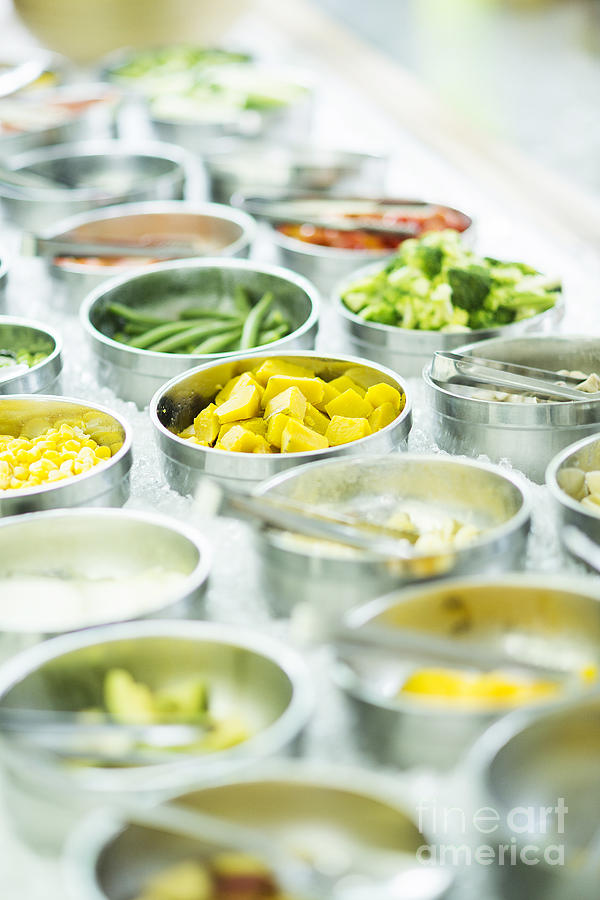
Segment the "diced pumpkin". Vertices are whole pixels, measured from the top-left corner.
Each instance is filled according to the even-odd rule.
[[[319,402],[323,399],[324,393],[324,383],[321,379],[315,378],[276,375],[271,377],[267,383],[263,397],[263,405],[266,407],[272,398],[291,387],[295,387],[299,389],[307,400],[314,404]]]
[[[391,402],[384,402],[376,408],[372,414],[368,418],[370,427],[373,432],[380,430],[388,425],[397,418],[398,412]]]
[[[329,445],[327,438],[294,419],[290,419],[283,430],[281,440],[281,453],[288,453],[312,451],[327,448]]]
[[[265,416],[268,418],[278,413],[282,413],[302,421],[306,411],[307,402],[305,397],[301,391],[296,387],[290,387],[275,396],[265,404]]]
[[[272,376],[281,376],[314,378],[314,371],[306,367],[281,359],[267,359],[254,371],[254,376],[257,382],[264,387]]]
[[[220,424],[224,424],[228,422],[235,422],[244,419],[249,419],[257,416],[260,408],[260,396],[258,386],[249,384],[235,389],[228,400],[216,407],[215,413]]]
[[[352,418],[367,418],[373,411],[372,405],[364,399],[353,388],[348,388],[326,406],[326,412],[332,419],[335,415]]]
[[[397,413],[403,406],[403,394],[390,385],[383,383],[379,383],[370,387],[366,393],[365,398],[375,409],[385,403],[391,403]]]
[[[193,425],[195,435],[198,440],[205,441],[210,444],[216,440],[219,430],[219,419],[216,413],[217,406],[212,402],[195,417]]]
[[[349,389],[353,390],[358,393],[361,397],[365,397],[366,390],[358,384],[356,382],[346,375],[342,375],[329,382],[330,389],[332,387],[341,393]]]
[[[333,446],[351,442],[366,437],[372,433],[368,420],[365,418],[353,418],[336,415],[332,418],[325,435],[330,445]]]
[[[329,424],[330,418],[311,404],[307,402],[304,418],[304,424],[319,433],[324,435]]]

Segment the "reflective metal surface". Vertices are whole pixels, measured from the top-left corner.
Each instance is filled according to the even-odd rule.
[[[166,302],[175,312],[202,297],[208,307],[217,307],[223,297],[230,298],[238,284],[246,288],[258,298],[267,291],[272,291],[276,299],[275,304],[292,322],[294,329],[291,334],[269,345],[274,356],[277,348],[311,349],[314,345],[318,328],[319,301],[317,292],[309,282],[287,270],[244,260],[221,260],[212,258],[203,260],[194,259],[162,263],[107,282],[92,292],[81,308],[81,321],[89,339],[101,379],[122,398],[133,401],[143,408],[166,380],[191,369],[201,362],[238,358],[239,352],[198,355],[154,352],[132,348],[109,337],[105,309],[113,301],[137,308],[146,307],[160,314]]]
[[[43,393],[59,389],[62,366],[62,338],[50,327],[34,321],[10,316],[0,316],[0,350],[10,350],[27,349],[32,346],[39,347],[47,346],[48,356],[34,367],[11,379],[0,381],[0,394],[35,393]]]
[[[568,494],[560,485],[561,470],[572,467],[577,467],[586,472],[600,470],[600,425],[597,424],[594,429],[596,433],[582,440],[568,446],[554,457],[549,464],[546,473],[546,484],[548,485],[561,526],[574,525],[592,539],[596,544],[600,543],[600,517],[589,511],[576,499]]]
[[[426,502],[435,516],[450,516],[486,529],[473,543],[461,548],[449,548],[445,554],[415,556],[410,562],[388,561],[367,556],[360,552],[270,529],[259,529],[256,538],[261,564],[262,585],[276,615],[290,615],[296,606],[305,604],[318,612],[320,618],[335,620],[348,609],[399,586],[442,576],[518,568],[523,562],[530,522],[530,505],[522,481],[495,467],[446,457],[407,454],[324,461],[286,472],[260,485],[256,493],[285,497],[354,514],[362,509],[371,521],[378,507],[388,516],[394,505],[399,508],[404,502]]]
[[[427,367],[423,373],[427,388],[428,401],[432,412],[434,437],[441,448],[451,453],[474,455],[484,454],[494,461],[506,459],[534,481],[543,482],[547,465],[556,453],[577,439],[600,430],[600,403],[582,396],[582,401],[532,404],[518,404],[507,402],[493,402],[462,395],[459,387],[440,387],[432,381]],[[535,336],[497,339],[468,345],[460,351],[486,358],[550,369],[580,369],[600,372],[600,340],[591,336]]]
[[[193,493],[203,476],[211,476],[241,490],[250,490],[256,483],[290,468],[309,462],[335,457],[385,452],[405,446],[412,421],[410,393],[399,376],[389,370],[350,356],[327,356],[317,352],[296,353],[292,350],[239,356],[227,362],[201,366],[170,382],[157,391],[150,404],[150,414],[161,454],[163,473],[169,485],[184,495]],[[174,434],[190,425],[197,413],[213,399],[218,387],[234,376],[250,370],[268,358],[281,358],[313,369],[328,381],[347,372],[365,386],[382,382],[389,384],[406,395],[405,408],[392,423],[380,431],[360,440],[322,450],[289,454],[251,454],[219,450],[190,444]]]
[[[100,444],[104,444],[104,435],[114,436],[117,432],[123,442],[121,449],[107,461],[96,466],[88,472],[59,482],[26,489],[0,491],[0,517],[34,511],[77,506],[122,506],[129,496],[129,474],[132,463],[132,431],[126,422],[106,408],[74,399],[45,395],[0,395],[0,433],[18,435],[25,424],[30,420],[41,418],[48,421],[48,427],[58,420],[74,418],[79,419],[86,414],[97,413],[86,424],[86,431]]]

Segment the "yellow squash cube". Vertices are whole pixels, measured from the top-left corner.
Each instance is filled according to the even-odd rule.
[[[215,411],[217,408],[215,404],[211,403],[195,417],[193,425],[193,433],[198,440],[205,441],[212,444],[216,439],[219,431],[219,420]],[[189,428],[180,434],[180,437],[189,437]]]
[[[316,407],[309,403],[307,403],[304,419],[304,424],[308,427],[324,435],[326,431],[330,421],[327,415],[317,409]]]
[[[249,386],[256,386],[261,397],[263,390],[256,380],[251,372],[246,372],[229,380],[221,391],[216,395],[215,400],[216,404],[219,405],[225,402],[242,389]]]
[[[359,385],[347,375],[342,375],[329,382],[329,386],[332,387],[341,393],[349,389],[353,390],[362,397],[365,397],[366,390]]]
[[[263,362],[254,372],[253,374],[257,382],[264,387],[272,376],[277,376],[303,377],[310,378],[314,377],[314,372],[308,368],[282,359],[268,359]]]
[[[290,419],[282,433],[281,442],[281,452],[286,453],[303,452],[324,449],[328,447],[329,443],[326,437],[311,429],[294,419]]]
[[[256,443],[252,453],[273,453],[272,449],[270,445],[265,438],[261,435],[256,435]]]
[[[237,387],[228,400],[216,407],[215,413],[221,425],[230,422],[234,422],[255,417],[258,413],[260,408],[260,395],[258,386],[249,384],[242,387]]]
[[[390,385],[383,383],[379,383],[369,387],[366,393],[365,398],[375,409],[385,403],[391,403],[397,413],[403,406],[403,395],[397,390]]]
[[[265,410],[265,416],[268,418],[279,413],[283,413],[291,417],[298,419],[302,421],[306,412],[307,402],[305,397],[301,391],[296,387],[290,387],[275,396],[266,403]]]
[[[340,395],[340,391],[329,382],[329,383],[323,381],[324,391],[322,400],[313,404],[319,411],[323,412],[327,404]]]
[[[284,413],[276,413],[268,419],[266,437],[269,444],[277,448],[281,447],[282,434],[289,421],[291,421],[290,417]]]
[[[369,424],[373,432],[378,431],[385,427],[395,420],[398,414],[397,410],[391,402],[384,402],[375,409],[373,413],[369,417]]]
[[[354,418],[335,415],[332,419],[329,425],[325,436],[331,446],[335,446],[364,438],[372,433],[368,420],[365,418]]]
[[[216,446],[220,449],[231,451],[252,453],[261,437],[246,429],[242,425],[234,424],[219,440]]]
[[[244,428],[253,432],[258,435],[265,436],[267,428],[267,423],[262,417],[258,416],[245,420],[241,423]]]
[[[299,389],[307,400],[314,404],[322,401],[324,394],[325,385],[321,379],[304,377],[288,376],[275,375],[271,377],[267,383],[263,397],[263,405],[266,407],[271,399],[289,388],[295,387]]]
[[[367,418],[373,411],[373,406],[364,399],[353,389],[349,388],[329,403],[326,407],[326,411],[330,418],[334,416],[339,416],[353,418]]]

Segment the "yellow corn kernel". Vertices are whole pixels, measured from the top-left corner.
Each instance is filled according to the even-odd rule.
[[[218,417],[219,424],[224,424],[230,422],[234,422],[255,417],[259,411],[260,405],[260,394],[258,386],[254,385],[246,385],[234,391],[229,399],[216,408],[215,413]]]
[[[6,475],[10,474],[11,470],[11,467],[8,461],[2,460],[0,460],[0,475]]]
[[[73,474],[74,468],[74,460],[68,459],[62,462],[59,467],[59,470],[67,474]]]
[[[76,453],[80,450],[80,442],[74,439],[70,439],[65,441],[63,445],[63,449],[68,451],[72,451]]]
[[[65,478],[69,477],[69,474],[58,469],[48,472],[47,479],[48,482],[53,482],[65,479]]]
[[[11,475],[7,473],[8,474],[0,474],[0,490],[4,490],[9,488],[11,480]]]
[[[308,427],[324,435],[326,431],[330,421],[327,415],[317,409],[316,407],[309,403],[308,402],[304,418],[304,424]]]
[[[290,419],[290,417],[284,413],[276,413],[268,419],[266,436],[268,443],[277,448],[281,447],[282,434]]]
[[[388,425],[397,418],[398,412],[391,402],[386,401],[377,407],[369,417],[369,422],[372,432],[380,430]]]
[[[94,452],[97,459],[102,460],[111,459],[111,451],[109,447],[103,446],[98,446]]]
[[[29,467],[25,466],[18,465],[14,467],[13,473],[14,477],[22,481],[26,479],[29,473]]]
[[[14,452],[24,449],[27,449],[31,446],[29,441],[25,438],[12,438],[8,437],[7,443],[10,442],[10,447],[13,453]],[[2,439],[0,436],[0,446],[2,443]]]
[[[353,388],[348,388],[326,406],[326,411],[330,418],[337,416],[352,418],[367,418],[373,411],[373,406],[363,398]]]
[[[358,440],[371,434],[371,429],[367,418],[354,418],[335,415],[332,419],[327,429],[326,436],[331,446],[334,446]]]
[[[324,449],[328,447],[329,443],[326,437],[321,435],[294,419],[290,419],[282,433],[281,442],[281,452],[286,453],[303,452]]]
[[[289,388],[294,387],[298,388],[309,402],[316,404],[321,402],[323,398],[325,389],[325,384],[321,379],[313,378],[292,376],[274,375],[268,380],[262,400],[264,408],[266,407],[271,399]]]
[[[305,414],[307,405],[307,401],[303,393],[296,387],[289,387],[280,393],[274,396],[266,403],[265,410],[265,416],[268,418],[279,413],[283,413],[298,420],[303,421]]]
[[[61,453],[53,449],[49,449],[44,454],[44,458],[52,461],[58,464],[60,464],[62,457]]]
[[[353,390],[362,397],[364,397],[366,393],[365,389],[363,388],[347,375],[342,375],[330,381],[329,384],[330,388],[335,388],[340,394],[349,389]]]
[[[216,413],[217,408],[215,403],[211,403],[201,411],[194,419],[193,426],[194,436],[201,440],[205,441],[212,444],[217,438],[219,431],[219,419]]]
[[[13,476],[10,481],[9,485],[10,489],[14,489],[17,490],[23,488],[25,484],[24,478],[23,480]]]
[[[378,383],[368,388],[365,398],[375,408],[385,403],[391,403],[397,413],[403,406],[403,394],[390,385],[383,383]]]
[[[315,373],[309,368],[281,359],[267,359],[253,373],[256,380],[262,387],[266,386],[270,378],[274,376],[283,376],[313,378]]]
[[[84,443],[84,447],[89,448],[87,449],[95,450],[98,446],[97,442],[91,438]]]

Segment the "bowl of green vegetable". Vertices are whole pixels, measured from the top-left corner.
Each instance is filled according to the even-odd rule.
[[[62,369],[61,349],[62,341],[60,337],[53,329],[34,321],[16,317],[0,316],[0,394],[12,394],[51,393],[57,389]]]
[[[406,375],[418,375],[436,350],[453,350],[466,343],[496,337],[543,330],[560,320],[564,310],[560,280],[542,274],[526,263],[502,261],[474,253],[455,231],[430,232],[419,239],[405,241],[397,254],[384,265],[380,263],[360,269],[341,283],[333,294],[351,352],[399,370]]]
[[[144,407],[158,388],[170,379],[200,364],[233,357],[256,348],[305,350],[313,348],[318,326],[319,295],[309,281],[287,270],[244,260],[211,258],[167,262],[106,282],[89,295],[81,308],[81,319],[103,379],[121,397]]]

